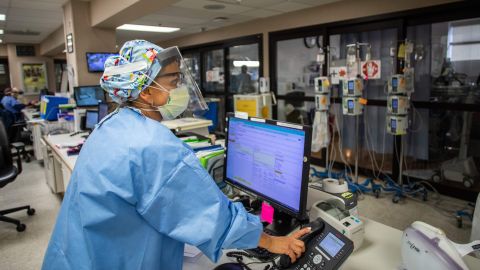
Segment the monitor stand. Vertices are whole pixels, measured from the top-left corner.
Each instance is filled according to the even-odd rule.
[[[286,213],[281,211],[282,210],[275,209],[273,222],[265,227],[263,231],[267,231],[267,233],[270,233],[275,236],[285,236],[287,235],[301,225],[300,224],[300,223],[297,219]]]

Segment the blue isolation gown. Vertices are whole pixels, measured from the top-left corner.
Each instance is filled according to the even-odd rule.
[[[218,261],[223,248],[251,248],[257,246],[262,229],[259,217],[248,214],[240,203],[232,203],[220,191],[212,178],[201,166],[194,153],[163,125],[129,108],[124,108],[111,115],[93,131],[83,147],[74,168],[44,260],[42,270],[115,269],[162,269],[169,270],[182,269],[184,243],[196,246],[213,261]]]

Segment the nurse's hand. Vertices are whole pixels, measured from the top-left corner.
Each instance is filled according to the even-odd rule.
[[[270,236],[264,233],[262,235],[258,246],[264,248],[273,253],[280,254],[285,254],[290,257],[292,262],[295,262],[305,251],[305,245],[303,241],[298,239],[312,230],[308,227],[295,232],[288,236],[280,237]]]

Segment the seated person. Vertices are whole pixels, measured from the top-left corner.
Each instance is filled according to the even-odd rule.
[[[19,114],[24,107],[25,109],[25,105],[23,104],[17,99],[20,94],[24,93],[18,89],[14,87],[13,89],[11,88],[6,88],[4,91],[4,96],[1,101],[1,103],[6,110],[14,114],[15,115]]]

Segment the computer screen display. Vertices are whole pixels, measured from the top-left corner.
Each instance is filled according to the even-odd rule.
[[[100,103],[105,102],[105,93],[103,89],[99,86],[82,86],[78,87],[74,87],[74,96],[77,106],[79,107],[96,106]]]
[[[108,113],[108,104],[104,103],[100,103],[98,106],[98,122],[100,122]]]
[[[228,134],[226,168],[226,181],[242,188],[297,214],[302,210],[301,202],[304,162],[304,157],[306,149],[306,130],[297,129],[238,118],[230,117],[228,124]]]
[[[96,111],[88,111],[86,112],[85,123],[85,128],[89,130],[93,130],[98,122],[98,112]]]
[[[86,53],[88,71],[91,72],[103,72],[104,70],[104,64],[108,57],[115,55],[119,55],[116,53]]]

